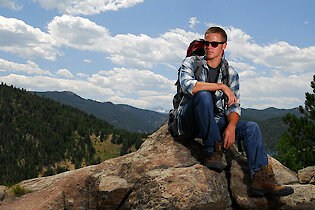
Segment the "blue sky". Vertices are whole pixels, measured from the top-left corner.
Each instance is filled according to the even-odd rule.
[[[205,0],[96,0],[92,1],[78,0],[0,0],[0,82],[33,91],[71,91],[85,98],[103,102],[108,101],[118,104],[128,104],[136,107],[160,111],[168,111],[172,105],[172,98],[176,91],[174,84],[177,78],[177,70],[185,55],[187,47],[193,39],[202,38],[205,30],[211,26],[221,26],[227,31],[228,37],[226,59],[240,74],[241,107],[262,109],[267,107],[292,108],[304,104],[305,92],[311,92],[310,83],[315,72],[315,43],[314,39],[315,29],[315,2],[311,0],[263,1],[241,0],[223,0],[219,1]]]

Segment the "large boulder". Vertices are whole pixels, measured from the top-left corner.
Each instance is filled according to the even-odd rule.
[[[277,178],[287,184],[294,184],[295,194],[280,199],[268,198],[251,198],[248,194],[250,179],[248,171],[246,158],[238,153],[235,147],[226,153],[226,161],[228,165],[225,171],[218,173],[209,169],[201,164],[202,160],[202,146],[200,140],[174,140],[167,131],[167,127],[163,126],[146,140],[138,151],[127,155],[106,161],[100,164],[79,169],[48,177],[42,177],[24,181],[18,184],[32,192],[25,195],[15,196],[7,189],[1,194],[6,195],[0,205],[0,209],[124,209],[257,209],[310,209],[314,208],[314,185],[303,185],[295,184],[297,179],[295,174],[273,159],[269,162],[273,163]]]
[[[288,196],[280,197],[275,197],[265,198],[267,197],[256,198],[250,197],[249,193],[251,180],[248,171],[248,166],[246,158],[238,153],[236,147],[235,147],[228,151],[228,161],[230,166],[230,186],[233,202],[237,209],[307,209],[315,209],[315,186],[310,184],[306,185],[302,185],[298,183],[298,179],[296,173],[285,167],[280,162],[273,158],[269,156],[268,159],[269,164],[273,169],[275,176],[276,180],[279,184],[286,185],[290,186],[294,188],[295,193]]]
[[[303,184],[315,184],[315,166],[309,166],[309,167],[302,169],[298,171],[298,178],[300,183]]]

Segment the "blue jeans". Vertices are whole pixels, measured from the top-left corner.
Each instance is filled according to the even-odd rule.
[[[222,142],[223,140],[221,135],[224,131],[228,124],[223,116],[216,121],[215,109],[211,92],[207,91],[201,91],[196,94],[193,97],[183,108],[180,113],[180,127],[183,132],[184,130],[184,135],[195,137],[200,137],[203,141],[205,152],[213,152],[214,148],[214,141]],[[235,135],[236,141],[243,140],[243,143],[248,161],[251,177],[256,171],[260,171],[261,167],[268,165],[268,159],[259,126],[254,122],[238,121],[235,131]]]

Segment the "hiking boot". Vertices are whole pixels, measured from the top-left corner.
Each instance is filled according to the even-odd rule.
[[[294,193],[294,189],[292,187],[286,186],[282,186],[277,184],[271,167],[269,166],[265,166],[261,168],[261,171],[255,173],[253,177],[252,182],[250,189],[251,196],[255,197],[270,196],[285,196]]]
[[[205,155],[204,164],[206,166],[210,169],[214,170],[218,172],[221,172],[225,167],[226,166],[222,164],[223,152],[222,148],[222,144],[218,142],[215,142],[215,146],[214,150],[216,151],[208,153]]]

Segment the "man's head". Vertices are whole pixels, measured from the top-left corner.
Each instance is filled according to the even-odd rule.
[[[222,28],[218,27],[210,27],[210,29],[209,27],[205,33],[205,38],[207,34],[213,33],[220,34],[222,38],[222,42],[227,42],[227,35],[226,33]]]
[[[218,27],[210,27],[205,33],[205,44],[204,49],[206,54],[206,58],[207,60],[220,59],[221,61],[221,58],[226,47],[227,43],[227,35],[225,31],[222,28]]]

